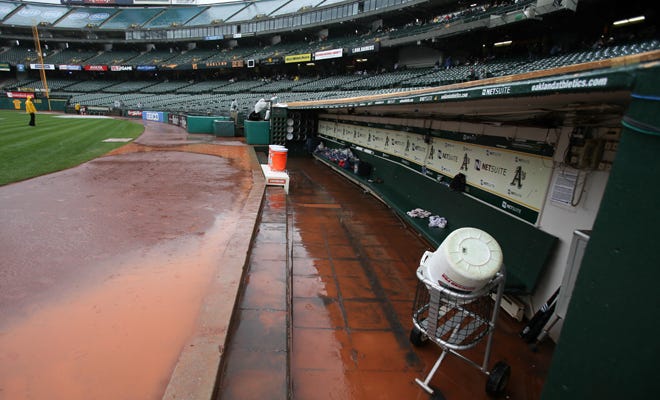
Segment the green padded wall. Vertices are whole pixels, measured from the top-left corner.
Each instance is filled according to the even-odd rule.
[[[660,276],[657,230],[660,222],[659,202],[660,194],[660,135],[645,130],[624,128],[618,151],[585,254],[542,395],[542,400],[593,399],[645,399],[658,398],[656,378],[660,344],[660,301],[658,296]],[[625,119],[631,119],[641,124],[636,126],[660,127],[660,67],[638,72],[631,105],[624,120],[624,126],[632,126]]]
[[[199,133],[214,134],[214,121],[228,121],[231,119],[229,117],[219,116],[198,116],[189,115],[187,118],[187,129],[188,133]]]

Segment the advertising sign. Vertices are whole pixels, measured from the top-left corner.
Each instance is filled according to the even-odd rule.
[[[110,67],[110,71],[115,72],[128,71],[132,71],[133,69],[133,67],[129,65],[113,65],[111,66]]]
[[[338,49],[334,49],[316,52],[314,54],[314,59],[316,60],[320,60],[336,58],[341,58],[343,55],[343,50],[344,49],[340,48]]]
[[[164,112],[148,111],[143,111],[142,114],[142,118],[145,120],[159,122],[165,122],[166,120],[166,116]]]
[[[108,70],[108,66],[106,65],[86,65],[82,68],[86,71],[106,71]]]
[[[73,71],[80,71],[82,70],[82,66],[78,65],[58,65],[58,69],[60,70]]]
[[[259,64],[264,65],[279,65],[283,63],[283,58],[281,57],[269,57],[267,58],[261,59],[259,60]],[[248,60],[248,68],[250,68],[255,67],[254,66],[254,60],[252,60]],[[250,67],[250,61],[253,63],[252,67]]]
[[[137,71],[154,71],[156,70],[156,66],[154,65],[139,65],[136,67]]]
[[[30,69],[36,70],[38,69],[51,70],[55,70],[55,65],[53,64],[28,64],[30,65]]]
[[[497,197],[491,203],[506,212],[534,222],[537,217],[545,199],[553,169],[552,157],[489,146],[435,137],[425,140],[424,135],[410,132],[340,123],[321,120],[318,127],[319,134],[372,150],[375,154],[421,171],[433,171],[450,179],[462,172],[466,177],[466,184]]]
[[[285,56],[285,63],[292,63],[307,62],[311,61],[312,57],[311,53],[306,53],[308,54],[301,54]]]
[[[229,63],[228,61],[211,61],[213,62],[208,62],[204,63],[204,66],[207,68],[213,68],[224,67],[228,67]]]
[[[25,98],[29,97],[34,98],[35,96],[35,94],[30,92],[7,92],[6,94],[8,98]]]
[[[452,177],[460,172],[465,174],[467,183],[482,190],[495,194],[504,199],[524,206],[538,212],[541,208],[546,195],[548,185],[552,172],[552,158],[509,150],[451,141],[434,137],[430,158],[427,164],[428,168]],[[509,206],[507,212],[520,213],[521,209],[513,209]]]
[[[367,45],[352,48],[350,52],[352,53],[350,54],[356,54],[360,53],[373,52],[378,50],[379,48],[380,43],[376,42],[378,43],[374,43]]]
[[[179,126],[185,129],[187,129],[187,117],[186,115],[178,114],[174,114],[170,113],[168,116],[168,123],[170,124]]]

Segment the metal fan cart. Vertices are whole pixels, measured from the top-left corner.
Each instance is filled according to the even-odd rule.
[[[443,351],[424,380],[414,379],[418,384],[431,395],[431,399],[445,399],[441,392],[431,387],[429,383],[447,354],[452,354],[464,360],[487,375],[486,392],[491,395],[499,395],[504,391],[511,372],[510,366],[503,362],[496,363],[492,370],[488,369],[493,334],[504,287],[505,277],[504,267],[482,288],[472,292],[458,291],[432,281],[424,274],[426,268],[422,265],[417,270],[418,284],[415,297],[413,312],[413,327],[410,338],[413,345],[421,346],[430,341],[441,347]],[[475,347],[485,337],[487,341],[483,362],[479,364],[458,352]]]

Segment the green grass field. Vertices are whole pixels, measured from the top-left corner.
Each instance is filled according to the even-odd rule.
[[[38,113],[36,117],[36,126],[28,126],[29,116],[23,111],[0,110],[0,185],[6,184],[73,167],[102,155],[125,144],[120,142],[102,142],[109,138],[135,138],[143,132],[144,128],[141,124],[132,121],[104,118],[85,117],[81,118],[61,118],[72,115]]]

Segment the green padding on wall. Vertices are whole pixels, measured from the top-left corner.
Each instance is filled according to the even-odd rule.
[[[51,99],[50,102],[51,111],[64,112],[66,109],[66,105],[68,101],[67,99]]]
[[[235,136],[235,127],[233,121],[215,120],[213,123],[214,136],[221,136],[230,137]]]
[[[214,121],[219,120],[231,120],[227,117],[222,117],[214,116],[216,117],[198,116],[187,116],[187,129],[188,133],[203,133],[214,134]]]
[[[0,98],[0,109],[7,109],[14,110],[15,106],[14,101],[18,101],[21,111],[25,112],[24,101],[26,99],[15,99],[3,97],[4,98]],[[51,111],[60,112],[64,112],[68,99],[64,99],[50,98],[50,107]],[[34,102],[36,108],[38,112],[43,111],[48,111],[48,99],[44,98],[37,98]]]
[[[372,178],[380,178],[383,183],[373,183],[361,178],[362,183],[368,186],[422,234],[436,249],[449,233],[461,227],[473,227],[481,229],[492,235],[502,247],[507,273],[506,290],[510,293],[532,293],[556,243],[557,238],[530,225],[460,193],[452,191],[446,186],[392,162],[366,153],[354,151],[361,161],[370,162],[373,167]],[[405,212],[419,207],[449,220],[445,228],[428,228],[428,219],[411,218]],[[349,174],[353,173],[343,170]]]
[[[258,144],[270,144],[270,123],[267,121],[256,121],[244,120],[244,130],[246,139],[246,143],[251,145]]]

